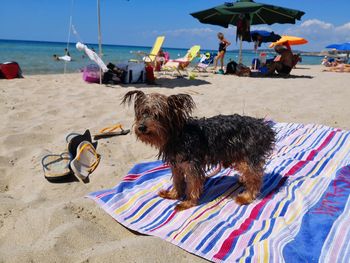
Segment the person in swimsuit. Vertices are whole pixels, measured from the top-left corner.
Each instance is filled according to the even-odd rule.
[[[215,57],[214,62],[214,71],[216,70],[218,61],[220,58],[221,69],[223,72],[224,62],[224,57],[226,52],[226,48],[231,44],[230,42],[226,40],[223,33],[219,32],[217,35],[218,38],[220,42],[219,41],[219,46],[218,55]]]

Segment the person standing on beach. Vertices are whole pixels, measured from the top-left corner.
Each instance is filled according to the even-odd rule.
[[[215,57],[214,62],[214,71],[215,71],[217,67],[218,61],[220,58],[221,70],[223,72],[224,63],[224,59],[226,51],[226,49],[231,43],[225,39],[224,34],[220,32],[217,35],[217,36],[219,40],[219,44],[218,55]]]

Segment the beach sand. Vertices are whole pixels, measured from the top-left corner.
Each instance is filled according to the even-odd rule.
[[[0,80],[0,145],[0,262],[204,262],[206,261],[156,237],[138,235],[120,225],[91,200],[84,197],[89,193],[97,190],[114,187],[135,163],[156,160],[156,150],[137,141],[134,134],[100,140],[97,150],[102,157],[101,162],[96,170],[90,177],[90,183],[84,184],[77,182],[54,184],[45,180],[40,161],[47,152],[60,153],[66,150],[65,136],[71,132],[83,132],[88,128],[93,133],[104,127],[121,122],[125,128],[131,128],[134,115],[132,107],[120,105],[121,98],[126,92],[136,88],[147,92],[158,92],[168,95],[180,93],[191,94],[196,104],[195,116],[207,116],[238,113],[258,117],[267,117],[279,122],[316,123],[350,130],[350,113],[350,74],[322,72],[322,67],[303,65],[293,70],[291,78],[251,78],[206,74],[202,74],[194,80],[184,79],[169,79],[162,76],[159,82],[161,86],[134,85],[109,87],[85,83],[80,74],[27,76],[23,79],[7,80]]]

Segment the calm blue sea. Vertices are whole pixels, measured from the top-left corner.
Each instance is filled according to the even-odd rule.
[[[18,62],[22,69],[24,75],[62,73],[66,70],[66,72],[79,72],[81,68],[92,63],[87,57],[82,57],[83,53],[78,51],[75,47],[75,43],[70,43],[68,48],[73,61],[65,63],[61,61],[57,61],[53,59],[53,54],[60,56],[64,56],[64,50],[67,46],[67,43],[53,42],[29,41],[7,40],[0,40],[0,63],[10,61],[14,61]],[[121,63],[137,58],[132,52],[141,51],[150,53],[151,47],[128,46],[112,45],[103,45],[103,60],[106,64],[110,62],[115,63]],[[170,53],[170,58],[177,58],[186,54],[187,49],[168,48],[164,47],[164,50]],[[257,55],[252,51],[245,50],[243,53],[243,63],[246,65],[251,65],[251,61]],[[303,56],[302,64],[320,64],[320,57],[314,56]],[[225,63],[229,62],[230,59],[238,61],[238,51],[228,51],[225,58]],[[98,45],[94,44],[88,44],[89,47],[98,50]],[[213,50],[201,50],[201,52],[213,52]],[[267,56],[273,56],[273,53]]]

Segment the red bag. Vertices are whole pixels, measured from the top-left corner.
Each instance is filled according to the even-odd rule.
[[[17,62],[5,62],[7,63],[0,64],[0,78],[11,79],[17,78],[21,78],[22,76],[20,67]]]

